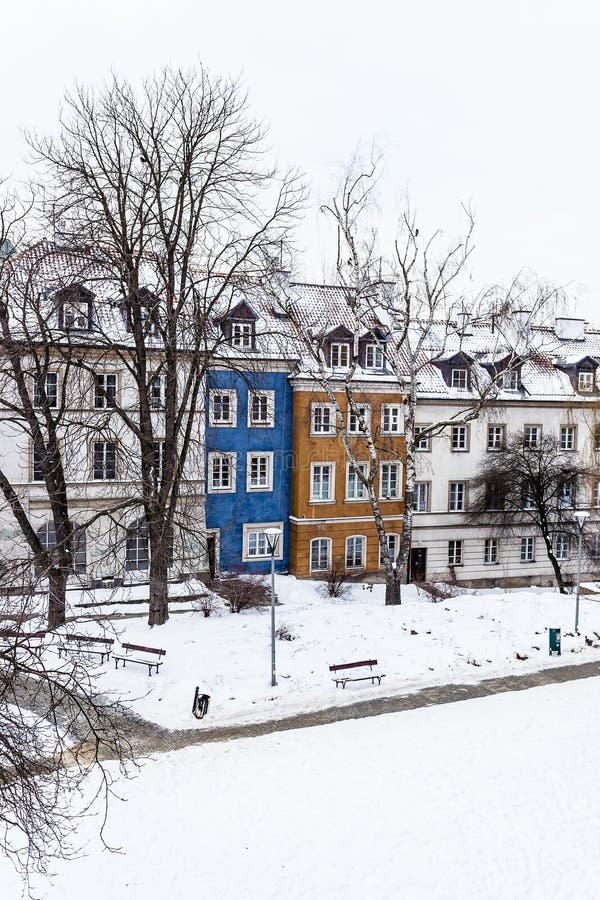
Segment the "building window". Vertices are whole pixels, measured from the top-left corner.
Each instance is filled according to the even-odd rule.
[[[594,371],[579,371],[578,376],[578,390],[582,392],[591,392],[594,388]]]
[[[224,454],[214,452],[208,454],[209,477],[208,492],[235,492],[236,476],[236,458],[234,453]]]
[[[367,434],[370,427],[370,406],[366,405],[360,405],[348,410],[348,432],[351,434]],[[361,425],[361,419],[364,424],[365,425]]]
[[[367,495],[367,491],[366,487],[360,478],[359,471],[365,478],[368,474],[369,467],[367,462],[359,462],[354,464],[350,463],[347,464],[347,477],[346,500],[360,500],[365,499]]]
[[[211,390],[209,393],[209,425],[216,426],[235,427],[237,419],[237,399],[235,390]]]
[[[490,538],[484,540],[484,564],[497,564],[499,556],[498,554],[499,542],[497,538]]]
[[[381,348],[375,344],[367,344],[365,352],[366,368],[371,369],[380,370],[384,368],[384,354]]]
[[[596,508],[600,508],[600,480],[595,480],[594,484],[593,493],[593,506]]]
[[[402,479],[401,464],[398,462],[383,462],[381,465],[381,495],[382,499],[399,499],[401,496],[401,477]]]
[[[385,536],[389,556],[393,563],[396,561],[398,555],[400,543],[400,535],[392,533]],[[382,551],[380,546],[380,552],[379,563],[380,567],[385,565]]]
[[[576,426],[562,426],[560,430],[560,445],[561,449],[571,451],[576,449]]]
[[[416,482],[415,484],[414,499],[413,504],[415,512],[427,512],[429,508],[429,482]]]
[[[450,482],[449,489],[449,511],[454,512],[461,512],[465,510],[466,484],[463,482]]]
[[[97,410],[115,406],[117,395],[117,374],[100,373],[96,373],[94,377],[95,378],[94,391],[94,406]]]
[[[283,559],[283,524],[280,522],[273,523],[247,524],[243,526],[243,555],[244,561],[251,561],[271,558],[271,546],[270,541],[272,541],[266,533],[267,529],[277,528],[281,533],[275,545],[274,559],[279,560]]]
[[[468,451],[469,447],[468,444],[468,427],[465,425],[459,425],[457,426],[452,426],[451,433],[451,448],[453,452],[461,452]]]
[[[231,330],[231,340],[234,347],[246,349],[252,348],[254,339],[254,323],[238,322],[233,322]]]
[[[537,449],[540,447],[541,433],[542,430],[541,425],[524,425],[524,437],[523,439],[524,447],[528,449]]]
[[[126,533],[126,571],[146,571],[149,567],[149,547],[148,528],[146,523],[141,520],[139,520],[128,527]]]
[[[570,541],[569,535],[565,533],[558,533],[555,538],[555,556],[557,560],[562,561],[568,560],[569,557]]]
[[[521,562],[531,562],[535,561],[535,537],[525,537],[521,539]]]
[[[505,425],[488,425],[487,444],[487,451],[499,451],[504,448],[505,440]]]
[[[45,479],[43,469],[43,453],[37,450],[34,444],[32,451],[32,481],[37,482],[43,482]]]
[[[594,450],[596,451],[600,450],[600,425],[594,425]]]
[[[72,538],[72,559],[71,574],[85,574],[87,570],[87,565],[86,532],[84,528],[78,527],[73,529]],[[37,536],[44,550],[48,551],[56,548],[56,536],[54,526],[52,522],[46,522],[36,532]],[[35,570],[37,576],[41,575],[45,572],[43,567],[36,565]]]
[[[591,557],[595,559],[600,558],[600,533],[596,533],[592,535],[589,547],[589,552]]]
[[[330,362],[331,368],[348,368],[350,364],[350,343],[332,343],[330,349]]]
[[[116,468],[117,446],[115,442],[109,441],[93,442],[93,479],[102,481],[115,480],[117,476]]]
[[[159,441],[157,442],[153,442],[153,476],[155,484],[159,489],[163,479],[165,448],[165,441]]]
[[[351,536],[346,539],[346,569],[365,568],[366,546],[366,538],[363,536]]]
[[[503,390],[514,391],[518,389],[518,373],[517,369],[512,371],[507,371],[502,373],[501,378],[501,386]]]
[[[317,538],[310,541],[310,572],[321,572],[330,570],[331,548],[331,540],[328,538]]]
[[[250,391],[248,402],[248,423],[249,427],[274,427],[274,391]]]
[[[448,566],[459,566],[463,564],[463,540],[448,540]]]
[[[332,434],[335,430],[335,408],[333,404],[318,404],[314,403],[311,409],[311,434]]]
[[[43,377],[34,379],[34,406],[39,408],[44,406],[44,397],[48,408],[56,408],[58,405],[58,374],[53,372],[48,372]]]
[[[422,432],[430,426],[423,424],[415,425],[415,450],[424,452],[425,451],[430,451],[431,447],[431,436],[427,435],[421,438],[420,436]]]
[[[83,330],[87,331],[92,329],[93,307],[94,294],[80,284],[67,287],[57,292],[55,298],[58,310],[59,327],[66,329]]]
[[[403,427],[402,406],[399,404],[383,404],[381,410],[382,434],[398,434],[402,433]]]
[[[451,370],[451,387],[461,390],[467,390],[468,373],[466,368],[457,368]]]
[[[150,383],[149,398],[151,409],[163,409],[165,405],[166,393],[166,385],[167,379],[165,374],[158,374],[153,377]]]
[[[559,485],[558,498],[558,507],[561,509],[568,509],[573,506],[574,494],[574,485],[573,481],[566,481]]]
[[[326,501],[332,501],[334,498],[334,463],[311,463],[311,501],[321,502]]]
[[[271,491],[273,488],[273,452],[266,453],[247,453],[247,476],[246,491]]]

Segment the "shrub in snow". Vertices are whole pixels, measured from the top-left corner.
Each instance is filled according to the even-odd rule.
[[[327,574],[327,577],[322,589],[325,595],[332,598],[336,598],[340,599],[346,597],[350,591],[350,586],[345,580],[345,574],[339,566],[334,563]]]
[[[296,636],[291,632],[289,628],[285,623],[281,623],[278,627],[275,632],[276,637],[280,640],[290,641],[294,640]]]

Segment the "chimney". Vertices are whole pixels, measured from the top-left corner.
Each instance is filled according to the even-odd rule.
[[[583,341],[585,338],[585,319],[565,317],[555,317],[555,333],[558,338],[562,340]]]

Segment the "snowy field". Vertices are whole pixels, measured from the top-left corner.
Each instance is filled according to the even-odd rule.
[[[99,823],[88,819],[80,825],[81,837],[91,836],[84,858],[59,866],[54,882],[36,885],[41,900],[159,900],[194,897],[206,900],[266,900],[304,898],[312,900],[387,900],[596,900],[600,892],[600,804],[597,798],[600,727],[599,678],[367,719],[184,750],[146,762],[137,778],[117,785],[126,803],[115,801],[105,837],[124,852],[111,856],[92,836]],[[18,882],[8,863],[0,860],[0,896],[18,898]]]
[[[276,642],[278,687],[270,687],[270,613],[268,609],[232,615],[225,609],[205,619],[199,611],[174,614],[165,627],[148,628],[144,617],[112,620],[107,626],[122,640],[166,649],[167,653],[159,674],[149,677],[145,666],[129,665],[116,671],[111,661],[98,668],[100,688],[121,695],[141,715],[169,728],[209,727],[230,723],[268,719],[373,697],[403,694],[428,685],[475,681],[495,675],[523,673],[539,668],[600,659],[600,649],[585,643],[586,634],[593,644],[600,642],[600,595],[581,598],[580,637],[568,637],[574,625],[574,596],[541,589],[473,591],[434,604],[411,585],[405,589],[402,607],[384,607],[383,586],[376,585],[371,593],[356,584],[347,600],[325,599],[318,584],[280,575],[276,588],[281,602],[276,611],[278,625],[285,622],[295,639]],[[376,657],[385,676],[380,687],[363,682],[336,689],[327,666],[361,659]],[[190,714],[195,685],[211,696],[210,711],[201,724]],[[563,628],[563,656],[550,658],[548,652],[548,627]],[[90,621],[69,626],[69,630],[103,633],[100,625]]]

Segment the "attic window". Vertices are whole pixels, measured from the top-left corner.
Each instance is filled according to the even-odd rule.
[[[57,292],[56,297],[59,327],[67,330],[81,330],[88,331],[92,329],[93,304],[94,294],[81,285],[73,285]]]
[[[330,364],[332,368],[348,368],[350,364],[350,343],[332,343],[330,349]]]
[[[468,370],[465,368],[455,368],[451,370],[451,387],[461,390],[467,390],[467,382]]]
[[[578,371],[578,390],[582,392],[589,392],[593,391],[594,387],[594,371]]]
[[[254,340],[254,323],[250,322],[232,322],[231,333],[231,342],[234,347],[243,348],[252,348]]]
[[[376,344],[367,344],[365,351],[365,356],[366,368],[380,370],[384,368],[384,355],[382,349]]]
[[[501,386],[503,390],[513,390],[513,391],[518,389],[518,372],[515,370],[503,372],[501,376]]]
[[[144,334],[153,337],[159,337],[159,301],[157,297],[149,288],[141,287],[138,292],[137,303],[133,302],[124,301],[123,306],[123,315],[128,333],[134,333],[134,324],[136,315],[138,315]]]

